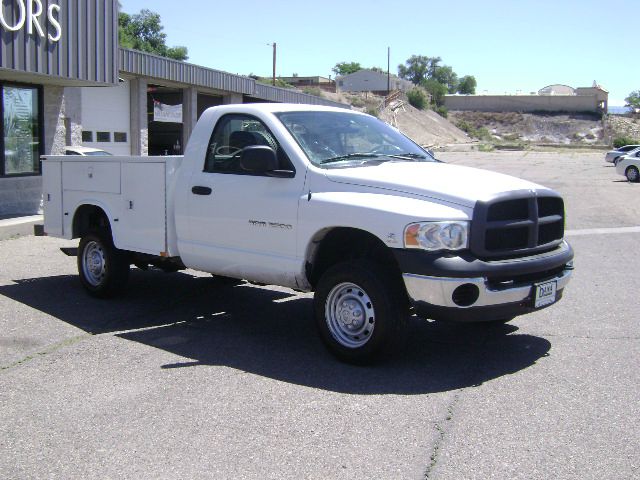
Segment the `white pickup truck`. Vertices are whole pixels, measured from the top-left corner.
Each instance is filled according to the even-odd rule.
[[[548,188],[502,174],[441,163],[401,133],[372,116],[337,108],[280,104],[241,104],[209,108],[200,118],[192,134],[183,157],[101,157],[48,156],[43,158],[45,234],[69,239],[80,238],[77,257],[80,280],[90,294],[106,298],[124,289],[131,264],[144,268],[150,265],[169,271],[191,268],[218,276],[315,292],[315,317],[322,338],[329,349],[343,361],[366,363],[394,344],[412,308],[418,315],[437,320],[500,322],[549,306],[560,299],[573,271],[573,251],[564,239],[564,207],[562,197]]]

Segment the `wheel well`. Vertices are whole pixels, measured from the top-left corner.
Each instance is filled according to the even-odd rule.
[[[389,274],[399,280],[401,279],[401,272],[398,264],[391,250],[378,238],[369,232],[352,228],[340,227],[319,234],[314,240],[316,246],[308,256],[306,266],[307,279],[314,289],[323,273],[332,266],[340,262],[358,259],[368,259],[387,269]]]
[[[81,237],[92,231],[106,231],[110,233],[111,231],[109,220],[105,212],[101,208],[94,205],[83,205],[77,209],[73,219],[72,236],[74,238]]]

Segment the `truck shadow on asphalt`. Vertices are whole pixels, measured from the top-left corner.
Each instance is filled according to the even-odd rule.
[[[169,275],[158,272],[141,272],[134,269],[128,290],[122,298],[100,300],[89,297],[80,286],[76,276],[58,276],[19,280],[10,285],[0,286],[0,294],[95,335],[111,335],[175,354],[175,362],[157,366],[167,371],[183,368],[205,368],[209,366],[223,366],[289,383],[336,392],[355,394],[425,394],[471,387],[534,365],[539,359],[548,355],[551,345],[546,339],[517,333],[518,328],[511,325],[490,326],[431,322],[412,317],[409,322],[408,337],[404,347],[393,356],[371,367],[357,367],[338,362],[325,350],[315,329],[311,296],[247,285],[220,286],[211,278],[179,273]]]

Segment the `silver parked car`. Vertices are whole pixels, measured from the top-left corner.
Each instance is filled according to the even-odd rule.
[[[605,161],[617,165],[618,161],[624,156],[640,146],[640,145],[627,145],[618,148],[614,150],[607,152],[605,156]]]
[[[78,146],[65,146],[65,155],[93,156],[111,156],[112,154],[104,150],[90,147]]]
[[[619,158],[616,164],[616,172],[621,175],[626,177],[629,182],[640,182],[640,148],[636,148],[625,155]]]

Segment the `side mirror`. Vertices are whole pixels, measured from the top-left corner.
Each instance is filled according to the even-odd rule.
[[[278,169],[278,163],[276,155],[273,149],[267,146],[256,145],[245,147],[242,151],[240,159],[240,165],[243,170],[253,173],[266,173]]]

